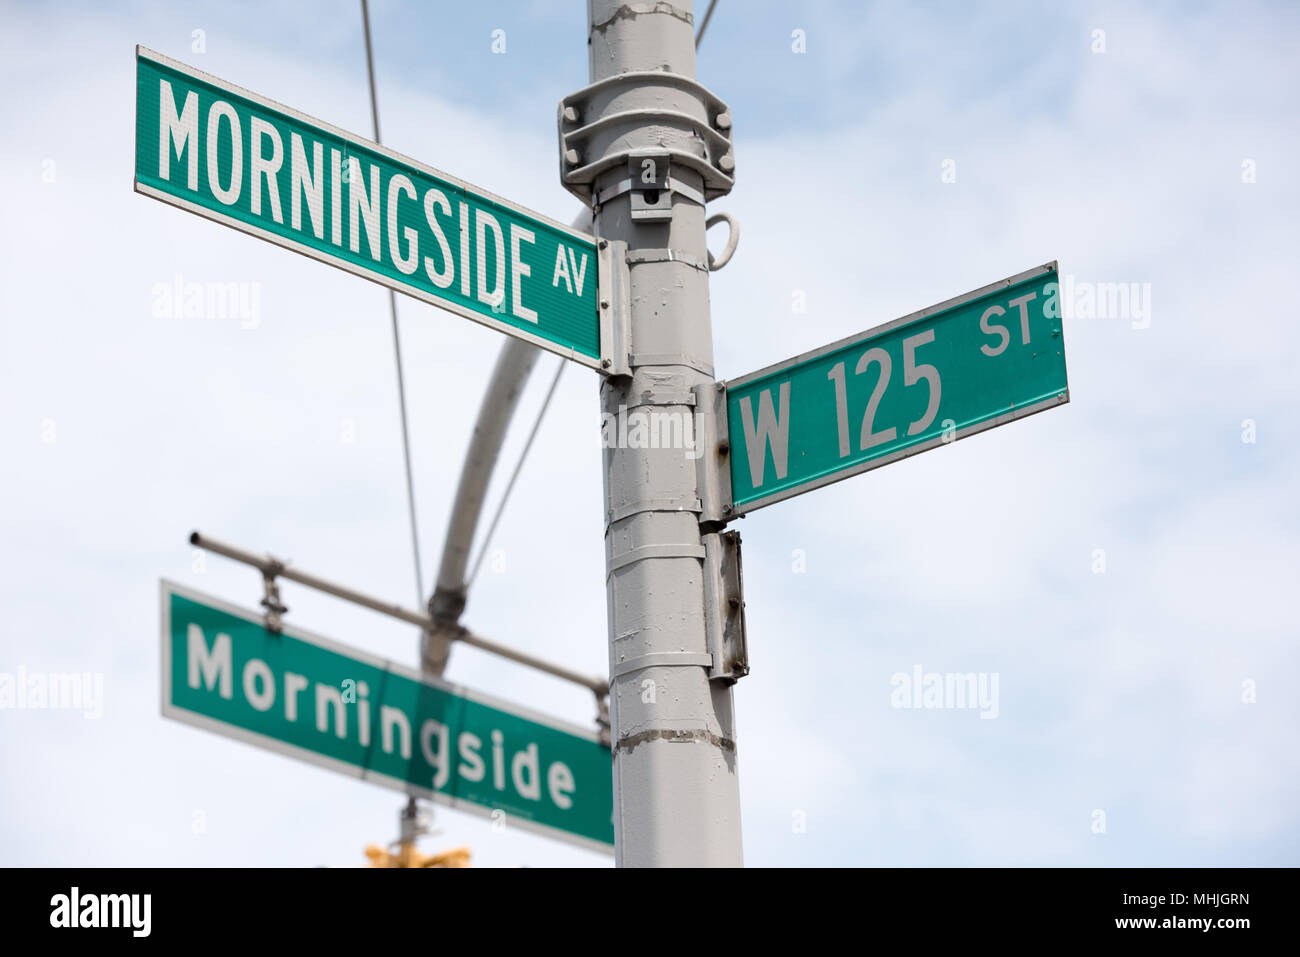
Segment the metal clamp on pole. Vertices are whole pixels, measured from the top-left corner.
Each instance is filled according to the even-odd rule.
[[[264,595],[259,604],[266,610],[265,621],[265,626],[268,631],[274,634],[281,634],[283,627],[282,616],[289,611],[288,607],[282,604],[276,576],[282,572],[284,567],[282,563],[271,559],[266,566],[262,568],[264,591]]]
[[[671,221],[672,215],[671,194],[677,193],[701,206],[705,205],[705,193],[670,175],[670,154],[662,150],[635,150],[627,153],[628,177],[609,186],[594,195],[592,202],[596,209],[618,196],[630,192],[630,215],[633,220],[653,222]]]
[[[704,533],[703,540],[705,549],[704,578],[707,647],[712,659],[709,674],[710,680],[732,684],[749,673],[739,532],[734,531]]]
[[[607,748],[612,748],[610,707],[608,693],[602,694],[596,692],[597,713],[596,722],[600,742]]]
[[[726,104],[693,78],[669,71],[631,71],[606,77],[566,97],[559,103],[558,124],[561,180],[565,187],[593,208],[628,190],[633,191],[631,217],[640,221],[671,220],[671,194],[675,192],[700,204],[728,193],[734,185],[735,159],[732,141],[732,116]],[[628,168],[628,178],[595,192],[595,183],[602,173],[619,166]],[[699,174],[703,181],[703,191],[672,177],[669,169],[677,167]],[[647,125],[656,129],[658,149],[635,148]],[[627,102],[642,104],[628,109]]]

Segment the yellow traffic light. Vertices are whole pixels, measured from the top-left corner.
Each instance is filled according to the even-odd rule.
[[[459,847],[436,854],[428,855],[421,853],[412,842],[397,842],[395,851],[387,850],[377,845],[371,844],[366,847],[365,853],[371,862],[369,866],[374,868],[469,868],[470,852],[469,847]]]

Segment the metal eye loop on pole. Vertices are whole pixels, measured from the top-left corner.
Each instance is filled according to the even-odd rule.
[[[721,222],[726,222],[729,227],[729,235],[727,243],[720,256],[715,258],[710,250],[708,256],[709,271],[718,271],[727,265],[736,251],[739,237],[739,228],[738,219],[732,214],[728,212],[717,212],[707,218],[706,223],[706,230]]]

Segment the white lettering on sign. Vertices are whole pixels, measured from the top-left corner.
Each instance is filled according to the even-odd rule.
[[[233,205],[238,201],[242,187],[242,173],[243,143],[239,118],[233,107],[228,102],[217,100],[209,110],[206,132],[208,182],[215,199],[226,205]],[[220,131],[222,118],[227,119],[230,131],[231,147],[231,172],[229,186],[223,189],[219,182]]]
[[[573,287],[569,272],[569,268],[565,253],[565,248],[563,244],[558,244],[557,251],[555,269],[553,280],[553,288],[557,287],[561,278],[564,280],[567,289],[571,294],[573,291]]]
[[[278,706],[285,720],[296,725],[303,713],[300,698],[310,685],[314,731],[347,741],[356,727],[355,738],[364,748],[371,745],[371,708],[366,681],[355,682],[356,698],[347,698],[337,686],[309,680],[306,676],[286,670],[279,685],[270,663],[252,656],[243,665],[239,683],[245,704],[260,713],[270,712]],[[555,806],[564,811],[572,807],[576,784],[572,769],[561,760],[544,764],[537,741],[514,742],[508,757],[503,733],[494,729],[491,733],[492,787],[504,791],[509,783],[522,799],[541,802],[544,790]],[[488,768],[481,737],[469,731],[460,732],[452,742],[449,726],[430,717],[420,723],[417,738],[422,755],[434,772],[433,789],[442,789],[454,774],[468,782],[477,783],[486,779]],[[218,631],[210,646],[197,622],[186,626],[186,673],[189,688],[211,692],[232,701],[235,688],[231,636]],[[412,717],[399,707],[378,705],[379,745],[385,754],[397,754],[406,761],[412,758]],[[348,713],[356,708],[356,725],[348,721]]]
[[[380,709],[380,718],[382,746],[385,752],[391,754],[394,750],[394,732],[400,732],[398,743],[398,752],[403,759],[409,760],[411,756],[411,731],[410,722],[405,713],[399,709],[384,704]]]
[[[1017,298],[1010,301],[1011,306],[1019,308],[1022,334],[1022,345],[1026,345],[1030,343],[1029,320],[1028,303],[1037,297],[1037,292],[1030,292],[1023,296]]]
[[[790,382],[779,384],[779,402],[781,409],[779,413],[774,408],[771,391],[765,388],[759,395],[759,410],[756,424],[749,395],[742,397],[739,401],[752,483],[755,489],[763,485],[767,447],[771,447],[776,479],[783,479],[787,473]]]
[[[314,131],[265,107],[258,109],[234,94],[213,96],[211,91],[187,89],[182,79],[172,76],[151,81],[157,84],[156,132],[149,126],[143,164],[137,156],[138,188],[171,184],[163,191],[188,198],[240,220],[259,219],[254,228],[302,242],[312,250],[379,268],[386,280],[409,277],[405,284],[436,292],[443,289],[456,306],[488,307],[517,327],[549,325],[550,314],[570,315],[570,307],[543,293],[545,261],[556,247],[552,287],[563,285],[569,296],[583,298],[591,256],[576,233],[561,234],[572,241],[566,243],[548,223],[520,219],[523,214],[454,183],[432,185],[435,174],[384,156],[372,144],[341,142],[336,134]],[[528,331],[560,343],[569,329]],[[156,155],[158,180],[148,183]]]
[[[283,219],[276,177],[283,163],[283,145],[278,132],[273,126],[255,115],[250,122],[251,147],[250,166],[252,192],[250,201],[251,211],[256,215],[261,215],[261,182],[265,179],[273,221],[282,225]],[[272,147],[270,156],[263,156],[262,141],[269,138]]]
[[[942,394],[942,385],[939,371],[933,364],[916,362],[916,351],[920,346],[935,342],[935,330],[927,330],[902,340],[904,386],[914,386],[925,380],[929,390],[927,405],[921,417],[908,425],[907,436],[917,435],[929,427],[937,416]],[[855,375],[862,375],[873,365],[879,366],[880,372],[868,401],[861,427],[858,452],[864,452],[876,446],[897,440],[899,430],[893,425],[875,432],[874,424],[879,405],[885,395],[892,372],[892,360],[888,350],[875,346],[862,354],[855,368]],[[843,458],[850,454],[845,364],[842,360],[828,371],[827,378],[834,383],[837,417],[839,457]]]
[[[576,262],[573,248],[565,246],[567,250],[574,282],[574,289],[577,296],[581,297],[584,283],[585,270],[587,266],[587,254],[583,253],[580,265]]]
[[[285,715],[287,720],[293,722],[297,721],[299,712],[298,695],[308,687],[309,682],[305,676],[291,672],[286,672],[284,679]]]
[[[460,290],[462,295],[468,298],[471,294],[470,287],[470,270],[468,266],[470,254],[470,242],[469,205],[461,201],[458,205],[459,213],[459,243],[461,270]]]
[[[921,418],[909,425],[907,432],[909,436],[916,435],[928,428],[937,415],[942,391],[939,371],[934,365],[925,363],[917,365],[915,353],[918,346],[935,342],[935,331],[930,329],[903,340],[904,372],[904,385],[909,386],[917,384],[923,379],[927,381],[929,388],[929,395],[926,409]]]
[[[461,758],[461,762],[458,768],[458,773],[461,778],[474,783],[481,782],[486,774],[486,767],[481,756],[482,740],[475,734],[468,732],[463,732],[458,738],[458,750]]]
[[[562,278],[569,292],[581,296],[584,282],[585,270],[587,266],[587,254],[583,253],[580,264],[574,253],[573,249],[562,243],[557,246],[557,254],[552,286],[557,287]]]
[[[980,346],[981,352],[990,357],[995,357],[1005,351],[1010,341],[1010,333],[1005,325],[991,322],[992,318],[1006,315],[1006,309],[998,305],[990,305],[980,318],[980,330],[989,335],[998,335],[1001,339],[995,347],[987,343]],[[1010,301],[1009,305],[1014,308],[1018,308],[1021,330],[1021,344],[1027,346],[1030,342],[1029,316],[1028,303],[1037,298],[1037,292],[1031,292]]]
[[[861,428],[860,441],[860,450],[864,451],[879,444],[897,440],[897,429],[892,426],[878,432],[874,432],[874,422],[879,404],[883,397],[892,369],[892,360],[888,352],[881,348],[871,348],[859,360],[855,369],[855,374],[861,375],[874,363],[880,366],[880,375],[869,399]]]
[[[538,765],[538,751],[535,741],[515,754],[511,763],[512,782],[517,792],[521,796],[531,800],[540,800],[541,792],[540,772]]]
[[[427,222],[438,244],[443,265],[442,269],[437,269],[431,257],[425,257],[424,263],[426,272],[435,286],[441,289],[449,287],[454,279],[454,266],[450,247],[442,227],[435,214],[435,206],[445,216],[451,216],[451,206],[442,192],[432,188],[426,192],[423,204]]]
[[[323,173],[323,145],[319,142],[312,142],[313,154],[312,165],[308,166],[302,138],[294,132],[291,136],[290,159],[291,225],[294,230],[301,230],[302,199],[306,199],[313,232],[317,239],[323,239],[324,222],[323,201],[324,178]]]
[[[330,724],[329,717],[331,710],[334,716],[335,735],[341,739],[347,738],[347,727],[346,712],[341,690],[325,684],[317,683],[315,687],[315,725],[318,732],[327,733]]]
[[[998,334],[1001,340],[997,346],[986,344],[980,346],[980,351],[987,356],[994,357],[1000,355],[1006,348],[1010,340],[1010,335],[1005,325],[991,322],[991,318],[1005,315],[1006,310],[998,305],[991,305],[982,315],[980,321],[980,330],[989,335]]]
[[[336,149],[331,149],[331,169],[335,172],[331,179],[331,243],[336,246],[342,246],[342,201],[341,196],[342,178],[342,154]]]
[[[414,228],[407,226],[401,231],[406,240],[409,253],[405,257],[401,255],[398,233],[398,217],[397,202],[399,197],[405,194],[412,200],[417,199],[417,192],[412,182],[404,175],[396,174],[390,182],[387,206],[387,219],[388,241],[390,254],[397,269],[404,274],[409,275],[415,272],[419,265],[418,244],[418,233]]]
[[[160,143],[159,164],[160,176],[164,179],[170,179],[171,144],[175,143],[176,159],[180,159],[188,147],[187,187],[191,190],[198,190],[198,96],[192,91],[187,93],[184,106],[178,117],[171,84],[162,79],[160,89]]]
[[[515,316],[534,323],[538,322],[538,316],[535,311],[524,306],[522,302],[521,277],[531,276],[531,267],[522,262],[520,254],[520,242],[534,244],[535,236],[533,232],[511,223],[510,231],[512,298],[512,311]]]
[[[435,770],[433,783],[434,789],[439,789],[445,785],[449,777],[451,768],[447,751],[448,745],[449,730],[446,725],[433,719],[427,719],[421,727],[420,738],[421,749],[426,761]],[[436,736],[439,743],[436,751],[432,746],[432,740]]]
[[[211,690],[217,685],[219,695],[228,700],[232,698],[232,660],[231,639],[228,634],[218,633],[210,652],[199,625],[191,623],[187,631],[187,677],[189,688],[197,690],[200,686],[200,674],[206,690]]]
[[[252,658],[246,664],[243,671],[242,684],[245,697],[254,709],[261,712],[267,711],[273,706],[275,699],[275,686],[273,677],[267,664],[260,659]]]
[[[571,771],[563,762],[553,762],[548,771],[548,789],[552,802],[561,809],[569,809],[573,803],[571,796],[575,790],[575,781]]]
[[[349,249],[359,255],[359,227],[364,223],[370,256],[375,261],[380,261],[379,206],[379,170],[374,164],[370,164],[370,188],[368,196],[358,157],[350,156],[348,160],[348,174],[349,197],[348,204],[349,226]]]
[[[504,239],[500,224],[491,214],[481,209],[476,209],[477,294],[478,301],[495,308],[504,301],[504,266],[505,254]],[[492,232],[495,269],[492,288],[489,290],[487,281],[486,236],[488,231]]]

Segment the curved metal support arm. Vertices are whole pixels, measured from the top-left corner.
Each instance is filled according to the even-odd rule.
[[[467,575],[471,549],[491,478],[511,420],[540,353],[539,349],[521,340],[507,337],[486,387],[454,499],[437,579],[429,605],[429,613],[435,625],[421,637],[421,659],[424,670],[440,675],[445,668],[468,597]],[[585,208],[573,220],[574,229],[589,230],[592,226],[591,210]]]

